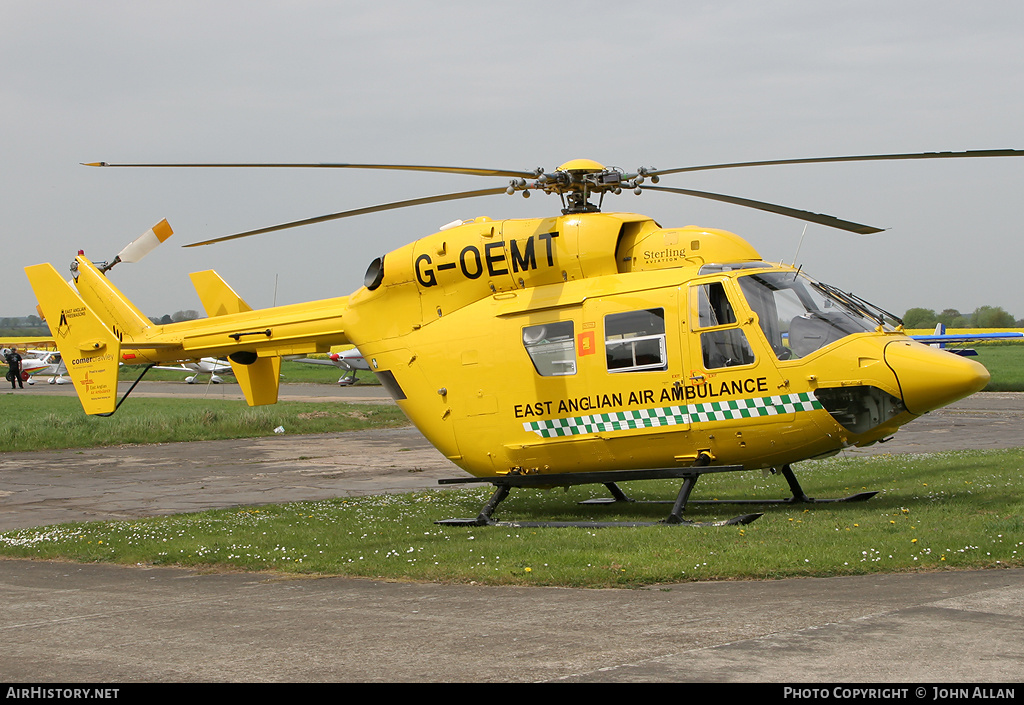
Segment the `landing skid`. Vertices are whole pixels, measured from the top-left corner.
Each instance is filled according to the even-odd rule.
[[[591,528],[657,526],[661,525],[718,526],[746,525],[760,517],[760,513],[741,515],[728,520],[715,522],[695,522],[684,519],[682,515],[696,481],[702,474],[743,470],[743,466],[696,467],[555,474],[510,474],[498,477],[445,479],[439,480],[439,484],[489,483],[495,486],[496,490],[476,518],[450,519],[434,522],[439,525],[456,526],[562,527]],[[510,494],[512,487],[551,487],[587,484],[604,484],[624,499],[612,499],[608,501],[632,501],[618,487],[615,483],[635,480],[668,479],[683,479],[682,485],[668,517],[662,521],[652,522],[537,522],[531,521],[499,522],[492,518],[495,509]],[[605,503],[592,501],[583,503]]]
[[[736,505],[817,504],[866,501],[876,495],[877,491],[862,492],[840,498],[829,498],[819,499],[808,497],[799,483],[789,465],[785,465],[779,471],[786,479],[792,494],[790,498],[776,499],[691,500],[690,504],[732,504]],[[613,504],[619,502],[629,502],[657,504],[668,504],[668,500],[636,500],[629,497],[613,482],[604,483],[613,496],[608,498],[600,498],[585,500],[580,504]]]

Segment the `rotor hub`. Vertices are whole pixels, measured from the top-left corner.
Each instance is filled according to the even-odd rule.
[[[605,171],[605,167],[601,164],[593,160],[585,159],[573,159],[557,167],[556,172],[584,173],[599,173]]]
[[[513,179],[506,191],[510,195],[518,191],[523,193],[524,197],[528,197],[533,189],[550,194],[558,194],[563,200],[562,214],[599,212],[605,192],[621,194],[623,186],[633,189],[635,193],[640,194],[640,185],[645,179],[648,168],[638,169],[636,173],[627,174],[617,167],[607,167],[598,162],[588,159],[575,159],[562,164],[552,172],[544,172],[540,169],[536,180],[529,181],[523,178]],[[596,194],[599,199],[597,204],[592,203],[589,198]]]

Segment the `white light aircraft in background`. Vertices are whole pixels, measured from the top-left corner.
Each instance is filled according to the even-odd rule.
[[[224,381],[220,375],[229,375],[233,374],[230,364],[224,360],[210,357],[196,361],[184,362],[177,366],[157,366],[153,369],[185,371],[194,373],[184,379],[189,384],[193,384],[198,380],[199,376],[204,374],[209,375],[209,381],[216,385]]]
[[[38,376],[49,377],[48,384],[71,384],[71,379],[67,377],[67,370],[59,352],[43,350],[27,350],[22,358],[22,380],[31,385],[35,383],[34,377]]]
[[[370,370],[368,363],[357,348],[351,348],[340,352],[332,352],[326,359],[308,358],[301,358],[294,361],[308,364],[333,365],[346,371],[338,381],[340,386],[350,386],[356,383],[356,370]]]

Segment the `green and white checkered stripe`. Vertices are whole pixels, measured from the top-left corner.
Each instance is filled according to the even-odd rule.
[[[785,395],[704,403],[682,406],[651,408],[529,422],[523,422],[524,431],[532,431],[545,438],[658,427],[692,423],[701,423],[760,417],[821,409],[822,405],[809,392]]]

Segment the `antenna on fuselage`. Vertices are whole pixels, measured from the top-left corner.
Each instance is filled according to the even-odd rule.
[[[807,228],[807,224],[805,224],[803,228],[802,234],[798,244],[798,246],[791,266],[796,266],[796,262],[801,248],[803,243]]]

